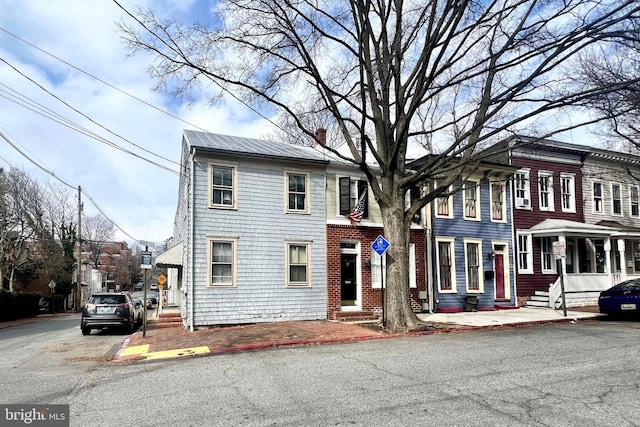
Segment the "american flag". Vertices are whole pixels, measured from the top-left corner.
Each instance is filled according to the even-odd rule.
[[[352,225],[355,222],[360,222],[363,216],[365,210],[366,204],[366,197],[367,193],[364,191],[358,202],[354,208],[351,212],[349,216]]]

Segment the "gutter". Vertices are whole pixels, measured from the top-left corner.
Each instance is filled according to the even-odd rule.
[[[194,332],[194,283],[195,277],[194,266],[195,226],[194,228],[195,214],[195,189],[194,191],[195,183],[195,150],[192,150],[190,155],[191,169],[190,203],[191,208],[190,211],[190,228],[189,232],[190,238],[190,246],[189,250],[190,254],[190,269],[189,300],[189,328],[190,332]]]

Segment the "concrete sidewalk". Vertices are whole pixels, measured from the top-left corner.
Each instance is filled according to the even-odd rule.
[[[204,328],[191,332],[182,327],[162,328],[154,328],[153,320],[150,324],[145,336],[139,331],[130,336],[116,356],[117,361],[131,361],[154,360],[187,356],[210,355],[279,347],[338,343],[419,335],[448,333],[487,329],[499,327],[535,325],[564,322],[573,322],[599,318],[597,307],[589,307],[578,310],[569,310],[565,318],[561,310],[524,308],[483,312],[418,314],[428,325],[424,330],[403,334],[395,334],[385,333],[377,324],[365,323],[346,323],[331,321],[300,321],[278,322],[209,328]]]

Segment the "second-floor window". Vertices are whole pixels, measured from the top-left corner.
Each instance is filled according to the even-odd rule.
[[[561,189],[562,211],[565,212],[576,212],[575,195],[575,179],[574,175],[570,174],[561,174]]]
[[[211,188],[211,205],[215,207],[235,208],[235,197],[234,193],[235,181],[235,168],[231,166],[219,165],[210,165],[212,187]]]
[[[622,207],[621,192],[621,188],[620,184],[613,183],[611,184],[612,204],[612,213],[615,215],[622,215]]]
[[[539,209],[545,211],[553,211],[554,209],[553,174],[549,172],[544,172],[540,171],[538,176],[539,176],[538,182],[539,198]]]
[[[308,199],[309,201],[308,192],[308,174],[287,173],[287,210],[288,212],[309,213]]]
[[[446,188],[442,196],[437,197],[436,202],[436,217],[453,218],[453,208],[452,204],[453,198],[448,193],[450,188]],[[434,189],[436,189],[444,184],[444,180],[436,180],[434,183]]]
[[[493,221],[501,221],[505,220],[506,213],[506,209],[504,201],[505,197],[505,185],[502,183],[491,183],[491,216]]]
[[[528,169],[523,169],[516,172],[515,177],[515,207],[521,209],[530,209],[531,206],[530,201],[530,184],[529,177],[530,173]]]
[[[630,193],[630,212],[632,217],[639,217],[640,215],[639,204],[639,195],[638,186],[633,185],[629,187]]]
[[[368,198],[366,197],[368,186],[367,180],[359,180],[346,177],[339,177],[339,214],[345,216],[350,216],[359,202],[363,200],[362,207],[362,213],[359,214],[361,218],[368,218]]]
[[[464,185],[464,218],[467,219],[479,220],[480,218],[479,205],[480,207],[479,198],[479,188],[477,183],[472,181],[467,181]]]
[[[602,183],[600,182],[593,182],[593,212],[598,213],[602,213],[603,211],[602,188]]]

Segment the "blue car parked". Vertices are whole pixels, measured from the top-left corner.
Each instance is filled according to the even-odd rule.
[[[634,314],[640,313],[640,279],[633,279],[618,284],[607,290],[600,293],[598,303],[600,312],[611,315]]]

